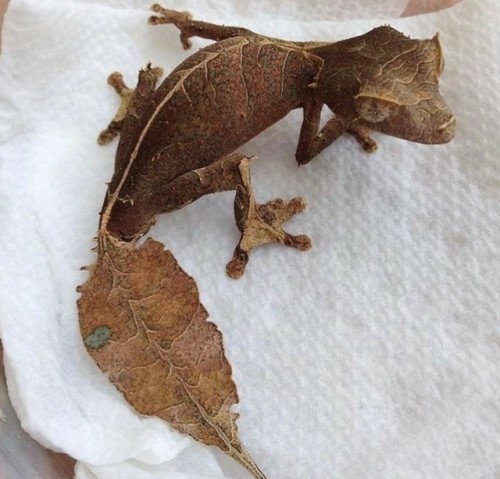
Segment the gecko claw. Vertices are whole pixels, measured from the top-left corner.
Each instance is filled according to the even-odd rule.
[[[234,252],[233,257],[226,267],[226,271],[227,275],[233,279],[239,279],[243,275],[246,265],[249,260],[249,254],[241,248],[237,247]]]
[[[151,8],[151,10],[159,15],[151,15],[148,20],[148,23],[152,25],[169,24],[173,24],[181,31],[180,35],[180,39],[184,49],[188,49],[193,45],[189,39],[190,35],[186,32],[184,27],[185,23],[192,19],[192,15],[188,12],[181,12],[165,8],[158,4],[154,4]]]

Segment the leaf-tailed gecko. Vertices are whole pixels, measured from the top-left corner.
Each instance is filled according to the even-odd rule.
[[[249,158],[237,152],[238,148],[296,108],[303,109],[303,119],[295,158],[300,165],[309,162],[344,133],[352,135],[368,153],[377,149],[369,130],[375,130],[408,140],[432,144],[448,142],[454,135],[455,119],[437,88],[444,62],[438,36],[428,40],[413,40],[386,25],[357,37],[333,43],[286,41],[257,34],[243,28],[218,25],[192,20],[189,14],[165,9],[155,4],[151,23],[172,23],[180,30],[183,47],[190,47],[189,37],[198,36],[217,41],[187,58],[156,88],[162,70],[148,66],[140,72],[136,89],[127,88],[119,72],[111,75],[108,80],[123,99],[118,113],[98,139],[104,145],[120,134],[114,172],[102,207],[98,238],[97,263],[90,267],[90,279],[80,287],[79,318],[84,344],[96,362],[139,413],[157,416],[169,422],[175,429],[225,451],[260,479],[266,478],[238,439],[235,414],[231,409],[238,399],[229,364],[224,354],[221,335],[200,303],[195,281],[182,271],[172,254],[151,238],[136,248],[137,240],[148,231],[158,214],[175,210],[207,194],[235,189],[234,211],[241,238],[226,269],[233,279],[242,275],[253,247],[275,241],[304,251],[311,246],[306,235],[291,235],[283,229],[283,223],[306,206],[300,197],[287,202],[277,199],[264,204],[256,203],[250,183]],[[331,118],[320,128],[320,117],[324,104],[333,112]]]
[[[115,171],[102,209],[100,230],[126,241],[134,240],[147,232],[158,214],[175,210],[209,193],[235,189],[235,216],[241,239],[227,268],[228,274],[234,278],[241,276],[253,248],[264,243],[277,242],[302,250],[310,247],[310,239],[304,235],[293,236],[282,229],[282,224],[306,206],[300,197],[286,203],[279,199],[260,205],[256,203],[251,189],[248,159],[237,152],[238,148],[296,108],[303,108],[303,120],[295,157],[299,164],[306,164],[344,133],[350,133],[368,153],[374,151],[377,145],[370,135],[370,129],[415,142],[436,144],[449,141],[454,135],[455,119],[438,90],[438,81],[443,68],[443,55],[437,35],[430,40],[412,40],[389,26],[378,27],[363,35],[334,43],[286,41],[257,34],[246,29],[192,20],[188,13],[169,10],[156,5],[152,8],[158,15],[151,18],[149,22],[173,24],[179,29],[183,47],[190,48],[190,37],[197,36],[217,41],[187,58],[156,88],[161,69],[148,67],[140,72],[137,86],[134,91],[126,87],[119,73],[112,74],[109,80],[123,99],[117,115],[100,137],[100,143],[107,143],[119,132],[121,137],[116,156]],[[320,114],[325,104],[334,114],[320,130]]]

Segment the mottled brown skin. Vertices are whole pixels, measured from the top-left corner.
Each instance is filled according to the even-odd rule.
[[[304,114],[296,155],[299,164],[307,163],[344,133],[350,133],[368,153],[378,147],[368,132],[373,129],[408,140],[426,143],[445,143],[453,137],[455,120],[437,88],[443,62],[441,50],[437,36],[430,40],[412,40],[388,26],[377,28],[361,36],[334,43],[292,42],[262,36],[238,27],[229,27],[191,20],[190,14],[164,9],[156,4],[152,9],[160,15],[150,18],[151,23],[173,23],[180,29],[182,44],[188,49],[190,36],[200,36],[218,41],[187,58],[155,89],[160,72],[149,67],[140,73],[137,87],[133,95],[116,76],[109,79],[124,100],[120,112],[100,138],[105,143],[120,131],[121,137],[117,152],[115,170],[101,214],[101,229],[122,240],[133,241],[148,231],[158,214],[179,208],[205,194],[226,190],[236,190],[235,215],[242,238],[228,267],[228,275],[238,277],[243,273],[250,251],[259,244],[277,242],[303,250],[310,247],[310,239],[303,235],[292,236],[281,228],[282,223],[305,207],[303,201],[297,198],[288,203],[277,201],[257,206],[252,194],[247,160],[235,152],[241,146],[296,108],[303,108]],[[319,125],[321,109],[325,103],[334,115],[320,131]]]

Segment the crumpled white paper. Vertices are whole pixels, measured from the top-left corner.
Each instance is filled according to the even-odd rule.
[[[165,243],[199,285],[202,301],[221,330],[240,396],[240,437],[269,478],[331,478],[430,477],[444,479],[494,477],[499,471],[500,424],[499,233],[498,123],[500,99],[498,54],[500,7],[495,0],[466,0],[449,11],[397,20],[405,1],[305,2],[255,2],[176,2],[172,7],[191,10],[198,19],[241,25],[268,35],[301,40],[335,40],[360,34],[381,23],[389,23],[415,38],[427,38],[440,31],[447,61],[440,89],[458,118],[456,139],[448,145],[425,146],[375,134],[380,151],[367,156],[351,138],[342,138],[309,165],[297,169],[293,159],[302,114],[295,112],[242,149],[260,157],[253,165],[253,185],[260,200],[301,195],[308,201],[308,211],[289,222],[290,231],[308,233],[315,245],[307,254],[275,246],[256,251],[242,280],[230,281],[223,271],[239,236],[232,219],[232,193],[217,194],[160,219],[150,235]],[[115,146],[97,147],[95,138],[112,116],[119,102],[104,78],[116,68],[133,84],[138,69],[150,61],[169,70],[185,58],[175,27],[147,27],[143,1],[13,0],[5,22],[0,73],[0,223],[2,251],[0,325],[10,397],[25,429],[42,444],[77,458],[78,479],[167,478],[248,478],[247,473],[217,452],[173,432],[160,420],[138,417],[85,353],[78,331],[75,287],[88,277],[79,268],[96,260],[91,249],[106,184],[111,176]],[[194,39],[194,49],[208,43]],[[361,20],[341,22],[347,15]]]

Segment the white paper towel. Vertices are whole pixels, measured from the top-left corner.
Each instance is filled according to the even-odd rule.
[[[389,22],[414,38],[427,38],[440,31],[447,62],[440,89],[458,118],[457,138],[449,145],[425,146],[375,134],[381,145],[377,154],[365,155],[351,138],[342,138],[309,165],[298,169],[293,160],[302,114],[295,112],[245,147],[244,152],[260,156],[253,166],[253,183],[259,200],[300,195],[308,201],[308,211],[291,221],[288,229],[311,235],[315,247],[305,254],[275,246],[255,251],[243,279],[236,282],[225,277],[224,267],[239,236],[232,219],[232,193],[217,194],[160,219],[151,234],[173,251],[182,266],[197,280],[202,300],[222,332],[240,395],[240,437],[269,478],[415,478],[466,479],[493,478],[500,473],[500,415],[499,244],[500,223],[499,210],[498,122],[500,99],[498,54],[500,6],[495,0],[466,0],[449,11]],[[175,433],[159,420],[138,417],[98,370],[82,347],[77,324],[75,287],[87,278],[78,268],[96,260],[90,250],[105,189],[112,172],[114,146],[98,147],[94,139],[116,110],[117,98],[104,81],[110,70],[121,70],[130,84],[147,61],[171,69],[185,57],[175,28],[146,26],[147,12],[140,1],[13,0],[6,20],[0,69],[0,222],[3,259],[0,283],[0,329],[11,398],[25,429],[41,443],[79,459],[77,478],[107,479],[159,477],[181,479],[247,477],[245,473],[215,452]],[[274,2],[207,2],[175,2],[174,8],[191,10],[196,18],[245,26],[265,34],[295,39],[339,39],[360,34],[381,23],[382,5],[391,17],[400,15],[406,1],[351,2],[352,8],[338,7],[340,2],[289,2],[292,17]],[[344,22],[332,21],[344,12],[362,20]],[[194,39],[194,48],[208,43]]]

